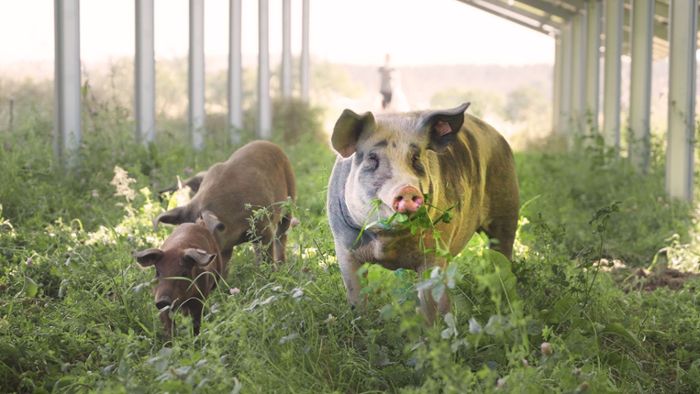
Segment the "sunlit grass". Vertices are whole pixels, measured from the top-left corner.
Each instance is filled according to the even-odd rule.
[[[309,137],[283,144],[297,174],[298,200],[291,208],[300,224],[290,229],[286,263],[277,268],[257,263],[250,245],[237,246],[226,277],[206,300],[201,335],[194,337],[187,317],[175,312],[176,330],[172,343],[166,343],[152,298],[153,272],[139,268],[131,256],[133,251],[160,244],[172,229],[165,225],[154,231],[151,219],[184,196],[167,196],[161,202],[153,192],[227,157],[234,148],[220,142],[217,131],[202,154],[185,147],[183,132],[167,129],[157,145],[147,149],[130,140],[131,126],[89,135],[78,174],[65,174],[52,166],[46,134],[35,129],[40,122],[29,122],[26,129],[0,135],[0,182],[0,335],[0,391],[215,392],[467,392],[582,392],[696,392],[700,386],[700,321],[696,296],[700,283],[692,278],[679,290],[623,291],[611,274],[598,268],[600,259],[615,259],[635,268],[661,264],[659,250],[674,267],[697,264],[694,223],[690,207],[667,200],[663,191],[662,172],[657,168],[642,177],[601,149],[582,149],[569,154],[523,152],[515,154],[523,203],[512,264],[487,248],[488,240],[479,235],[443,270],[434,270],[425,278],[406,270],[389,271],[369,264],[363,291],[367,298],[366,308],[354,311],[347,302],[324,209],[327,180],[334,158],[326,143]],[[433,327],[427,327],[417,309],[416,288],[441,286],[450,293],[454,308]],[[298,125],[319,125],[313,112],[303,112],[294,118]]]

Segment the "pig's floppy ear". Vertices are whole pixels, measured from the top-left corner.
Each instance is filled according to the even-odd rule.
[[[133,256],[141,266],[146,267],[153,265],[159,260],[163,257],[164,253],[162,250],[155,248],[151,248],[141,251],[133,253]]]
[[[183,258],[185,262],[189,265],[194,265],[196,264],[202,267],[206,266],[213,261],[216,256],[215,254],[211,254],[201,249],[193,248],[188,248],[184,250],[184,254]]]
[[[471,103],[463,103],[462,105],[448,110],[433,111],[426,113],[423,117],[422,123],[429,133],[430,139],[429,148],[436,151],[441,152],[457,138],[457,134],[461,128],[464,122],[464,113]]]
[[[188,187],[191,189],[192,193],[196,194],[198,191],[204,178],[205,177],[207,172],[203,171],[198,173],[184,182],[183,185]]]
[[[219,232],[225,231],[226,226],[219,219],[215,214],[207,210],[201,212],[200,217],[204,222],[209,232],[215,235]]]
[[[362,116],[346,108],[337,121],[335,125],[331,140],[333,148],[344,158],[351,156],[356,150],[356,145],[361,134],[366,130],[373,128],[375,122],[374,117],[371,112],[366,112]]]
[[[200,215],[200,219],[219,245],[224,245],[223,234],[226,228],[225,224],[221,222],[217,216],[212,212],[208,210],[203,210]]]
[[[175,225],[190,221],[187,217],[187,211],[186,206],[182,206],[170,210],[163,213],[156,217],[153,221],[154,230],[158,228],[157,227],[160,222]]]

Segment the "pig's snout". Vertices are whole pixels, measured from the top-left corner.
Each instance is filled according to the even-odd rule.
[[[394,197],[392,207],[396,212],[409,214],[417,212],[417,211],[424,202],[423,194],[416,188],[412,186],[405,186],[398,190],[398,191]]]
[[[156,301],[156,306],[158,310],[161,310],[166,307],[171,305],[172,303],[172,299],[168,296],[160,296]]]

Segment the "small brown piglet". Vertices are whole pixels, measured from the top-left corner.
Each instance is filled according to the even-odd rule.
[[[169,314],[170,310],[181,310],[192,317],[194,334],[199,335],[204,298],[208,296],[215,287],[219,277],[226,275],[226,266],[212,232],[224,225],[208,216],[193,223],[185,223],[177,226],[160,248],[149,248],[133,254],[136,259],[142,267],[154,266],[156,270],[157,285],[154,291],[155,295],[155,304],[160,312],[160,318],[164,326],[165,333],[168,338],[172,337],[173,323]]]

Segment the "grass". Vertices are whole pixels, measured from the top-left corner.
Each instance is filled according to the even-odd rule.
[[[659,159],[647,176],[638,175],[624,162],[596,145],[567,154],[530,151],[516,154],[523,205],[514,264],[486,248],[488,241],[477,235],[449,268],[426,279],[404,270],[391,272],[369,265],[365,289],[370,303],[360,312],[347,305],[324,208],[325,186],[335,157],[325,141],[320,141],[317,113],[297,104],[283,110],[296,134],[283,136],[284,119],[276,123],[276,137],[292,160],[298,182],[298,199],[295,215],[302,222],[289,233],[288,262],[277,270],[256,263],[250,246],[238,246],[230,264],[230,274],[206,302],[201,335],[193,337],[187,317],[176,315],[178,326],[173,343],[165,343],[150,290],[153,272],[139,268],[130,255],[136,249],[159,244],[170,231],[165,225],[155,234],[149,221],[166,206],[152,192],[226,157],[233,151],[221,129],[212,132],[202,153],[188,149],[182,123],[172,122],[159,131],[158,144],[148,149],[132,142],[131,126],[106,104],[102,113],[91,114],[79,170],[66,175],[51,162],[50,123],[38,113],[17,124],[13,133],[0,133],[0,204],[0,392],[469,392],[697,392],[700,388],[700,322],[697,280],[689,280],[680,290],[624,291],[598,261],[618,259],[633,267],[648,267],[659,250],[666,247],[692,265],[698,262],[690,247],[694,224],[691,208],[665,198]],[[441,285],[449,289],[454,311],[433,327],[426,327],[417,311],[416,286]],[[126,169],[134,196],[114,195],[114,166]]]

